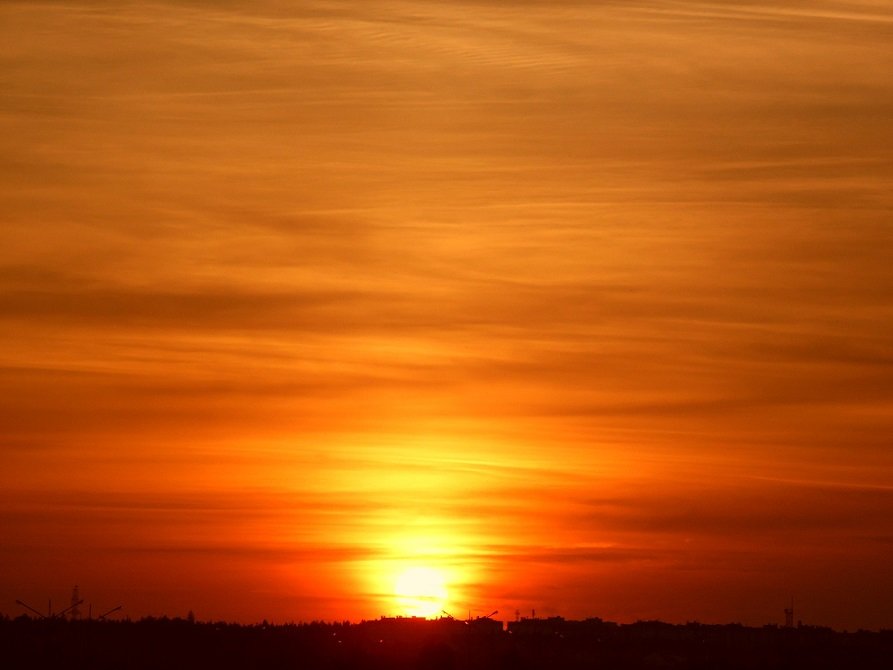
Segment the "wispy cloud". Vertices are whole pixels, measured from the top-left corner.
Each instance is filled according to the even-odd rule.
[[[330,613],[380,589],[357,575],[419,551],[468,568],[460,598],[485,601],[487,588],[513,610],[541,593],[557,613],[587,615],[597,605],[622,617],[737,616],[714,603],[718,589],[758,624],[772,592],[826,588],[821,571],[861,565],[822,606],[829,624],[884,626],[889,580],[878,567],[888,537],[893,331],[891,255],[891,14],[886,2],[466,2],[310,2],[209,3],[5,2],[0,7],[4,96],[0,104],[0,475],[10,551],[0,556],[4,573],[31,584],[68,572],[50,553],[80,536],[70,570],[87,570],[98,548],[130,552],[147,610],[158,610],[151,586],[180,603],[181,590],[161,573],[182,564],[201,587],[189,596],[210,599],[223,573],[200,569],[216,552],[247,589],[293,588],[277,608],[319,607],[324,587],[347,583]],[[842,588],[867,593],[869,580],[883,585],[855,612]],[[814,570],[799,570],[795,540],[811,548]],[[124,568],[102,565],[123,589],[130,578]],[[273,566],[303,563],[300,579]],[[245,566],[271,567],[263,580]],[[717,586],[730,573],[738,586]]]

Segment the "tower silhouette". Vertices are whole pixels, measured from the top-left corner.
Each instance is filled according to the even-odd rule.
[[[82,603],[79,594],[79,589],[78,585],[75,585],[72,592],[71,601],[69,611],[70,619],[75,620],[79,619],[81,614],[78,606]]]
[[[794,628],[794,609],[793,598],[792,596],[790,608],[784,608],[785,618],[785,628]]]

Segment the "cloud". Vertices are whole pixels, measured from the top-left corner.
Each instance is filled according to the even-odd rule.
[[[66,566],[39,557],[81,538],[80,565],[97,547],[157,548],[140,570],[199,564],[205,552],[268,565],[279,558],[321,565],[318,582],[340,583],[323,566],[407,553],[394,537],[417,532],[443,559],[468,560],[500,592],[560,594],[568,615],[584,607],[572,587],[588,570],[631,594],[662,594],[667,570],[686,571],[685,590],[708,604],[718,569],[754,573],[740,588],[786,588],[797,540],[814,549],[816,567],[843,567],[835,542],[873,566],[888,533],[891,331],[889,112],[893,105],[888,11],[881,2],[598,2],[406,2],[204,3],[2,3],[4,98],[0,112],[0,398],[0,472],[11,548],[4,567],[33,579]],[[530,568],[525,583],[499,583],[499,557]],[[837,607],[849,625],[860,616],[841,595]],[[825,584],[817,572],[803,577],[803,590]],[[315,604],[309,578],[297,590]]]

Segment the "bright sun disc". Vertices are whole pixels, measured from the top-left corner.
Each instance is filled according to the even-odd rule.
[[[409,616],[432,617],[440,614],[446,603],[448,595],[445,576],[441,571],[427,567],[413,567],[407,569],[398,575],[394,588],[397,604],[404,614]]]

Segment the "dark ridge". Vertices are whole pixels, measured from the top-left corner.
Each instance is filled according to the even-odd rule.
[[[136,622],[20,618],[0,618],[0,664],[7,668],[64,668],[68,670],[232,669],[419,670],[579,669],[588,668],[618,669],[674,668],[679,669],[785,669],[889,668],[893,652],[893,630],[842,632],[812,625],[796,627],[686,624],[679,626],[651,620],[622,625],[595,618],[576,622],[562,618],[524,619],[507,624],[485,618],[469,621],[450,619],[386,618],[364,622],[243,625],[187,619],[147,618]]]

